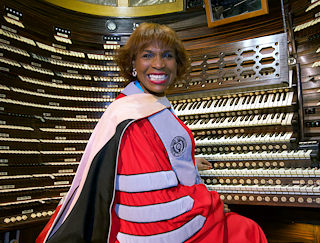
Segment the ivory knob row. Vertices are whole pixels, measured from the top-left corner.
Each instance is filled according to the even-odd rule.
[[[35,213],[31,213],[29,216],[25,214],[23,215],[13,216],[9,218],[9,217],[6,218],[2,221],[7,224],[9,223],[13,223],[27,220],[29,218],[36,219],[34,218],[39,218],[43,217],[50,216],[53,214],[53,211],[50,210],[48,211],[39,212]]]
[[[274,196],[249,196],[243,195],[241,196],[237,195],[231,196],[233,195],[220,195],[221,200],[229,201],[233,200],[240,201],[249,201],[268,202],[281,202],[286,203],[284,202],[294,203],[298,202],[299,203],[305,203],[305,202],[310,204],[313,203],[320,204],[320,198],[316,198],[314,199],[310,197],[305,198],[301,197],[295,198],[296,197]]]

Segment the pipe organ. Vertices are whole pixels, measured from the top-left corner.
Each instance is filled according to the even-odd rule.
[[[308,207],[320,207],[320,172],[317,161],[318,141],[302,141],[300,136],[299,125],[302,121],[298,113],[299,100],[297,86],[292,71],[288,66],[287,45],[287,39],[286,34],[277,34],[223,45],[199,51],[190,51],[192,67],[186,81],[175,84],[170,91],[170,98],[177,116],[192,130],[195,138],[196,156],[204,157],[214,165],[212,170],[199,171],[201,176],[208,189],[217,191],[225,203],[230,204],[273,205]],[[182,89],[188,93],[181,93]]]
[[[236,205],[279,206],[286,208],[314,209],[320,207],[320,176],[318,150],[320,135],[319,100],[319,61],[318,0],[311,4],[305,0],[304,5],[309,5],[307,18],[302,12],[301,1],[291,0],[294,15],[290,33],[283,33],[280,18],[279,1],[270,1],[270,14],[256,20],[251,19],[250,26],[239,22],[226,31],[222,25],[213,31],[207,29],[204,16],[193,10],[173,16],[150,17],[150,21],[169,23],[183,40],[191,57],[191,68],[184,79],[171,86],[167,94],[176,114],[192,131],[195,139],[195,156],[204,157],[212,163],[213,170],[200,171],[200,176],[208,189],[217,191],[224,203]],[[18,239],[19,230],[31,225],[43,226],[54,212],[59,201],[69,189],[89,137],[95,125],[106,108],[124,87],[124,82],[114,61],[115,50],[125,43],[132,30],[142,19],[115,19],[118,25],[116,32],[105,32],[105,19],[58,10],[44,1],[23,0],[5,0],[0,3],[0,204],[0,242],[3,238],[3,232],[14,234]],[[61,22],[62,15],[66,23]]]
[[[2,242],[2,232],[7,231],[17,235],[14,230],[23,228],[27,225],[45,223],[53,213],[58,203],[67,192],[71,184],[88,139],[100,117],[108,106],[123,88],[125,80],[119,76],[119,70],[113,61],[114,51],[122,45],[121,36],[109,35],[101,36],[101,42],[88,49],[85,43],[76,43],[82,47],[77,49],[73,46],[72,33],[64,34],[62,29],[52,35],[50,41],[42,40],[21,22],[31,16],[23,16],[16,10],[6,8],[3,14],[6,18],[1,18],[0,39],[0,75],[1,79],[0,92],[0,226],[0,241]]]

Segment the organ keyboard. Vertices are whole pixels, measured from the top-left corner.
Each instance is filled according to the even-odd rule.
[[[208,65],[219,56],[222,64],[224,57],[235,55],[239,57],[243,47],[248,52],[263,54],[255,48],[260,46],[264,39],[258,38],[253,40],[255,47],[247,46],[254,44],[242,42],[229,44],[224,47],[208,50],[204,53],[202,61],[198,52],[191,53],[192,69],[189,82],[171,87],[169,96],[176,115],[192,130],[195,140],[195,156],[204,158],[213,164],[213,169],[198,172],[208,189],[217,191],[224,202],[230,204],[268,205],[310,207],[320,207],[320,171],[318,167],[318,141],[300,141],[299,125],[301,118],[297,110],[300,101],[297,92],[296,85],[289,80],[293,79],[289,74],[286,57],[282,60],[275,60],[283,67],[275,77],[273,72],[262,77],[252,71],[252,75],[237,75],[237,69],[241,65],[241,58],[234,57],[234,65],[230,64],[225,72],[222,65],[217,69],[208,70]],[[277,35],[269,37],[282,46],[281,41]],[[226,72],[233,73],[227,78],[223,76]],[[276,52],[281,55],[281,50],[277,48]],[[269,47],[274,48],[273,44],[269,43]],[[202,76],[198,76],[200,68]],[[183,86],[188,88],[182,92]],[[282,74],[287,71],[287,75]]]
[[[205,100],[195,99],[190,101],[182,100],[178,102],[174,102],[173,106],[178,116],[185,115],[191,115],[210,113],[225,112],[246,110],[255,109],[273,108],[278,107],[283,107],[292,105],[293,96],[293,92],[281,92],[266,94],[262,93],[264,94],[241,96],[241,95],[233,97],[227,98],[217,98]]]

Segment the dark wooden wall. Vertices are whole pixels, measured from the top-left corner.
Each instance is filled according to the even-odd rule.
[[[269,0],[269,14],[229,24],[212,28],[207,27],[205,12],[203,8],[191,8],[184,12],[175,14],[170,14],[145,18],[111,18],[100,16],[92,16],[63,9],[49,4],[43,1],[31,0],[2,0],[0,6],[1,16],[5,13],[4,7],[7,6],[15,9],[23,13],[22,21],[26,28],[18,31],[26,37],[50,45],[55,41],[53,37],[54,27],[58,26],[72,31],[71,38],[73,43],[67,48],[87,53],[101,53],[101,47],[104,42],[103,35],[121,36],[123,44],[132,31],[133,23],[139,23],[147,21],[152,21],[168,25],[175,29],[189,51],[203,49],[237,41],[279,33],[285,32],[280,0]],[[318,8],[306,14],[305,9],[310,3],[306,0],[291,0],[285,2],[285,18],[290,34],[289,42],[291,50],[290,56],[294,58],[296,63],[300,63],[303,87],[305,115],[306,119],[305,129],[305,136],[311,138],[319,138],[318,121],[320,125],[320,116],[318,107],[319,97],[318,93],[319,67],[313,69],[311,64],[320,59],[319,54],[315,54],[315,50],[320,47],[319,42],[319,25],[294,33],[293,27],[313,19]],[[320,228],[319,230],[320,218],[319,210],[298,208],[294,209],[277,207],[240,206],[232,205],[231,209],[254,219],[262,226],[270,242],[319,242]],[[21,242],[32,242],[48,219],[36,223],[24,225],[21,229]],[[118,31],[112,34],[106,30],[104,22],[108,19],[113,19],[118,25]],[[2,79],[1,84],[8,84],[8,78]],[[1,23],[11,26],[2,19]],[[76,85],[78,81],[72,81]]]

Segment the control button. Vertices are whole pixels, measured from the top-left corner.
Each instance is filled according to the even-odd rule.
[[[297,201],[300,203],[303,203],[304,201],[305,200],[301,197],[299,197]]]

